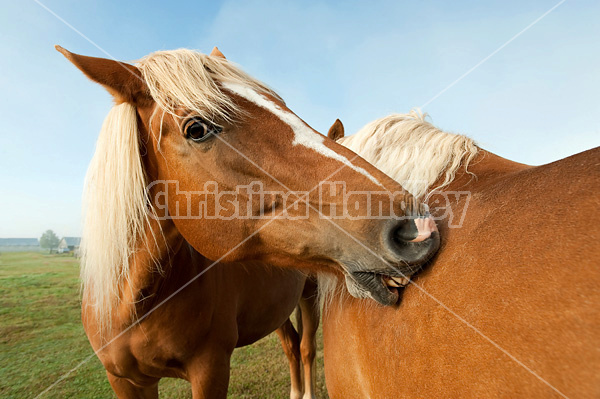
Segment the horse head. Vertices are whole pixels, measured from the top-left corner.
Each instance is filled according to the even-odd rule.
[[[113,60],[77,55],[57,46],[58,50],[88,77],[106,88],[114,97],[116,104],[105,123],[108,136],[104,147],[130,146],[129,154],[111,158],[128,157],[126,163],[113,159],[106,161],[97,149],[95,172],[87,178],[96,186],[91,193],[104,191],[103,200],[96,205],[95,217],[119,206],[128,215],[120,222],[106,218],[89,223],[101,224],[100,231],[112,223],[122,223],[125,234],[120,240],[129,246],[145,232],[139,226],[149,217],[171,221],[184,239],[208,259],[229,261],[260,260],[279,266],[344,273],[349,292],[358,297],[370,297],[385,305],[395,304],[398,298],[397,286],[429,259],[439,246],[439,235],[432,220],[426,217],[426,213],[400,185],[350,150],[315,131],[291,111],[277,94],[230,62],[217,50],[207,55],[185,49],[152,53],[134,65]],[[131,190],[112,189],[114,180],[126,181]],[[112,177],[106,178],[107,163],[113,163]],[[331,127],[338,135],[341,123]]]

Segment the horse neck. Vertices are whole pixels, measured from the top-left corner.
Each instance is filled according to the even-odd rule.
[[[532,166],[512,161],[504,158],[485,150],[480,149],[475,157],[468,166],[468,169],[462,168],[457,172],[455,177],[452,182],[440,190],[442,191],[469,191],[473,193],[480,191],[483,187],[493,183],[507,176],[532,167]],[[443,181],[443,174],[442,177],[431,186],[431,188],[438,187]]]
[[[145,238],[139,241],[135,252],[130,261],[129,277],[124,284],[117,317],[124,321],[128,320],[133,315],[138,317],[145,313],[156,301],[159,297],[159,292],[164,281],[171,273],[173,265],[184,261],[182,257],[190,256],[187,244],[174,225],[171,220],[157,220],[150,218],[146,225]]]
[[[476,195],[484,192],[489,188],[499,183],[507,177],[526,169],[531,168],[530,166],[511,161],[484,150],[479,150],[475,157],[468,166],[467,171],[463,166],[457,171],[454,178],[447,186],[437,189],[443,182],[443,176],[429,188],[433,190],[427,199],[432,215],[438,218],[438,227],[442,236],[442,240],[448,240],[453,231],[458,231],[454,227],[462,226],[467,209],[472,209],[474,203],[471,199],[482,197]]]

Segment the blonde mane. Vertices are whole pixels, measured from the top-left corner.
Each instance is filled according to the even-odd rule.
[[[223,58],[211,56],[187,49],[180,49],[168,51],[159,51],[142,58],[136,66],[141,70],[151,95],[161,109],[176,117],[175,111],[182,108],[195,113],[206,120],[213,121],[220,119],[230,121],[241,111],[232,100],[230,95],[222,91],[222,83],[231,83],[249,87],[262,94],[268,94],[283,102],[277,94],[263,83],[248,75],[233,63]]]
[[[129,277],[129,261],[135,251],[137,239],[144,238],[148,199],[145,191],[146,183],[140,155],[136,108],[132,104],[124,103],[112,107],[104,122],[96,146],[96,150],[87,172],[83,198],[84,222],[81,246],[81,278],[84,290],[84,296],[102,330],[110,327],[114,308],[118,302],[123,284]]]
[[[122,302],[124,285],[130,278],[130,264],[132,257],[146,239],[146,228],[151,207],[146,190],[147,184],[141,158],[135,105],[124,103],[112,107],[104,122],[96,146],[96,150],[87,172],[83,198],[84,220],[81,248],[81,277],[86,303],[99,326],[100,334],[111,328],[115,308]],[[210,56],[186,49],[156,52],[141,59],[136,66],[140,69],[151,95],[157,104],[155,112],[160,110],[174,116],[177,109],[185,109],[207,120],[221,119],[230,121],[243,112],[221,88],[221,84],[227,82],[248,86],[260,93],[271,95],[282,101],[272,90],[262,83],[246,74],[234,64],[222,58]]]
[[[468,166],[479,150],[474,141],[466,136],[443,132],[426,120],[427,116],[418,110],[412,110],[407,114],[392,114],[369,123],[353,135],[341,138],[337,141],[356,153],[398,182],[418,200],[425,201],[430,194],[447,186],[454,180],[456,174],[462,167],[468,173]],[[331,304],[334,298],[341,298],[340,291],[344,284],[334,276],[322,274],[319,277],[319,294],[321,303]],[[439,186],[433,187],[434,183],[443,177]],[[365,301],[366,304],[374,301]]]
[[[408,114],[393,114],[370,122],[355,134],[339,139],[338,142],[352,150],[397,181],[418,200],[425,200],[427,195],[433,191],[441,189],[451,183],[461,166],[466,170],[478,151],[478,148],[473,140],[465,136],[443,132],[426,120],[428,115],[412,109]],[[436,187],[431,186],[443,176],[441,184]]]

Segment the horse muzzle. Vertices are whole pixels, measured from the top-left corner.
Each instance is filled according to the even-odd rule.
[[[411,282],[410,277],[418,271],[424,263],[430,260],[439,248],[440,244],[440,236],[434,220],[427,214],[426,216],[409,217],[393,223],[385,230],[381,240],[384,250],[382,256],[373,262],[365,262],[364,258],[359,261],[345,262],[346,276],[346,283],[349,293],[358,298],[371,298],[383,305],[389,306],[394,305],[398,302],[400,290]]]

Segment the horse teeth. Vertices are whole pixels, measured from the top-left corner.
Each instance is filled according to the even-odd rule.
[[[385,284],[388,286],[395,287],[400,287],[400,285],[392,278],[386,278],[385,280]]]
[[[401,277],[403,278],[397,277],[389,277],[385,279],[386,286],[387,285],[393,287],[403,287],[409,284],[409,279],[406,277]]]

